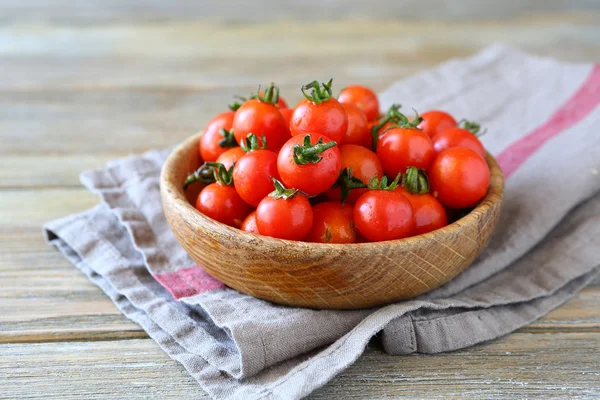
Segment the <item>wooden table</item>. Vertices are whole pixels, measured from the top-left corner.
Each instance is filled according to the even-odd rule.
[[[315,10],[316,0],[289,5],[264,0],[262,13],[253,2],[237,1],[220,5],[195,2],[178,8],[165,1],[70,2],[65,0],[3,0],[0,4],[0,266],[0,398],[203,398],[207,397],[179,364],[169,359],[140,328],[122,316],[104,294],[42,240],[41,225],[51,219],[90,208],[99,201],[77,182],[80,170],[101,167],[108,160],[149,149],[170,147],[202,127],[209,117],[223,109],[235,93],[245,94],[272,80],[280,84],[284,95],[293,102],[299,99],[299,86],[309,80],[333,78],[338,88],[355,81],[381,90],[391,82],[455,56],[466,56],[493,42],[504,42],[538,54],[574,61],[600,61],[600,6],[587,1],[466,2],[450,5],[440,0],[428,2],[332,1]],[[434,356],[391,357],[373,344],[360,361],[311,397],[315,399],[406,397],[522,397],[539,395],[576,398],[600,396],[600,280],[568,303],[530,326],[499,340],[462,351]]]

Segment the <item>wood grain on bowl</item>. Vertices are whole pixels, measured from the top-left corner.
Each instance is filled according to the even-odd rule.
[[[481,203],[465,217],[439,230],[427,234],[394,241],[354,244],[323,244],[289,241],[251,234],[219,223],[198,212],[186,199],[182,186],[187,174],[202,164],[197,151],[199,134],[188,139],[171,154],[164,165],[161,177],[161,192],[164,211],[173,232],[190,257],[212,275],[230,287],[251,295],[285,305],[334,309],[354,309],[372,307],[414,297],[443,285],[469,266],[485,247],[498,220],[502,203],[504,179],[501,170],[493,157],[488,154],[487,161],[491,171],[491,181],[488,193]]]

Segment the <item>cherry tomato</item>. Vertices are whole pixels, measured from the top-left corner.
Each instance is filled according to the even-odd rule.
[[[469,130],[458,127],[454,127],[442,131],[433,137],[434,150],[438,153],[449,148],[459,147],[472,149],[481,156],[484,157],[486,153],[484,147],[476,135],[469,131]]]
[[[286,121],[287,126],[289,127],[291,119],[294,109],[286,108],[282,108],[281,107],[280,112]]]
[[[383,190],[370,190],[359,198],[354,207],[354,221],[357,229],[364,237],[370,241],[379,241],[400,239],[410,236],[414,230],[415,224],[414,216],[412,206],[409,200],[403,195],[397,191]]]
[[[335,98],[331,98],[318,104],[307,99],[301,100],[294,110],[290,122],[290,131],[293,136],[309,133],[317,133],[328,137],[340,144],[343,140],[347,130],[348,124],[348,119],[343,106]]]
[[[282,198],[275,198],[270,195],[264,198],[259,204],[256,210],[256,221],[258,229],[261,235],[269,236],[282,239],[295,240],[300,240],[304,239],[311,229],[313,218],[312,208],[308,199],[300,193],[288,199]]]
[[[247,232],[258,234],[260,234],[256,223],[256,215],[255,211],[253,211],[246,217],[241,226],[240,229]]]
[[[251,132],[261,139],[264,135],[266,139],[268,149],[277,152],[290,136],[288,126],[285,119],[280,112],[276,105],[256,99],[246,101],[236,112],[232,125],[236,141],[241,144]]]
[[[216,160],[218,156],[230,148],[236,146],[235,140],[231,141],[231,139],[227,141],[228,137],[221,135],[221,129],[225,129],[228,133],[231,129],[235,112],[231,111],[227,111],[218,115],[209,122],[205,128],[200,138],[199,147],[199,151],[203,161],[212,162]],[[221,147],[220,143],[224,143]]]
[[[234,168],[233,175],[233,180],[235,188],[242,199],[252,206],[256,207],[264,197],[268,195],[273,189],[272,177],[279,179],[279,175],[277,169],[277,154],[269,150],[253,150],[241,157],[237,162]]]
[[[444,205],[450,208],[465,208],[474,206],[486,195],[490,180],[490,171],[485,159],[471,149],[456,147],[441,151],[428,170],[428,173],[433,195]]]
[[[360,108],[365,114],[369,121],[376,119],[379,114],[379,102],[375,93],[370,89],[366,87],[358,85],[352,85],[343,89],[338,97],[338,101],[342,103],[348,103],[353,104]]]
[[[310,231],[305,240],[310,242],[323,243],[356,243],[356,234],[353,221],[353,207],[350,205],[343,205],[339,202],[325,202],[313,206],[313,223]]]
[[[286,142],[279,153],[277,160],[277,167],[280,177],[286,186],[297,189],[309,195],[316,195],[329,189],[336,182],[341,170],[341,158],[340,151],[332,140],[327,137],[316,134],[306,134],[294,136]],[[295,158],[302,163],[297,163]]]
[[[431,138],[419,129],[413,128],[391,128],[384,133],[380,138],[377,145],[376,152],[383,166],[385,173],[392,179],[399,173],[405,173],[407,166],[414,166],[421,169],[427,169],[435,157],[435,153]]]
[[[220,163],[224,165],[227,170],[242,157],[247,153],[240,147],[235,147],[228,150],[222,154],[217,158],[216,162]]]
[[[370,149],[372,144],[371,132],[369,128],[369,123],[365,114],[355,105],[348,103],[342,103],[347,115],[348,121],[348,127],[345,135],[343,141],[344,144],[354,144],[366,147]]]
[[[341,158],[341,169],[351,168],[353,176],[361,180],[363,183],[368,184],[373,177],[383,177],[384,171],[377,155],[368,149],[361,146],[350,144],[345,144],[339,147]],[[352,189],[346,201],[352,204],[363,194],[369,190],[365,189]],[[326,192],[327,197],[332,200],[341,200],[341,188],[332,188]]]
[[[205,215],[219,222],[235,227],[240,227],[243,221],[250,212],[252,207],[246,204],[238,194],[233,186],[223,184],[218,182],[206,186],[200,193],[196,201],[196,209]]]
[[[411,203],[413,210],[415,222],[415,228],[411,235],[420,235],[443,227],[448,224],[446,211],[442,204],[432,195],[430,193],[420,194],[414,194],[410,193],[404,188],[400,186],[395,190],[404,195]]]
[[[422,114],[420,116],[423,120],[418,127],[424,132],[431,137],[433,137],[437,134],[448,128],[455,127],[457,124],[456,120],[449,114],[445,112],[437,110],[432,110],[434,111],[429,111]]]

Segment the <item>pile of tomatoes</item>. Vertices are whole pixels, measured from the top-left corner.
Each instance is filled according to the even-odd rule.
[[[448,224],[449,216],[460,215],[458,211],[472,208],[486,195],[491,174],[485,159],[485,150],[478,138],[479,125],[465,121],[458,122],[448,113],[435,110],[410,119],[401,112],[399,105],[394,105],[384,114],[380,114],[378,97],[368,88],[356,85],[345,87],[336,99],[332,94],[331,81],[324,83],[314,81],[300,88],[304,97],[295,108],[289,108],[274,84],[248,98],[242,98],[208,123],[200,139],[199,150],[204,165],[188,176],[183,188],[199,181],[205,185],[199,193],[195,205],[200,212],[220,222],[252,233],[284,239],[328,243],[349,243],[399,239],[436,230]]]

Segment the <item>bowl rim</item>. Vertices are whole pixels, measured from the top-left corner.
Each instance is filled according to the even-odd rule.
[[[501,169],[494,157],[487,150],[485,159],[490,169],[490,184],[485,197],[465,216],[439,229],[426,233],[405,238],[374,242],[351,243],[347,244],[333,243],[323,243],[289,240],[254,234],[219,222],[199,212],[193,205],[188,202],[183,189],[183,182],[176,184],[169,175],[169,171],[175,170],[177,160],[185,156],[187,148],[197,149],[197,144],[202,133],[198,133],[188,138],[177,146],[167,157],[162,167],[160,178],[161,194],[169,196],[180,211],[195,213],[198,219],[209,224],[216,224],[224,231],[234,236],[241,235],[249,239],[259,238],[263,241],[272,245],[305,246],[343,250],[358,247],[362,248],[401,244],[409,246],[412,242],[417,242],[425,238],[433,238],[439,235],[449,234],[453,231],[458,230],[461,226],[476,222],[480,215],[485,215],[497,202],[502,200],[504,188],[504,177]]]

